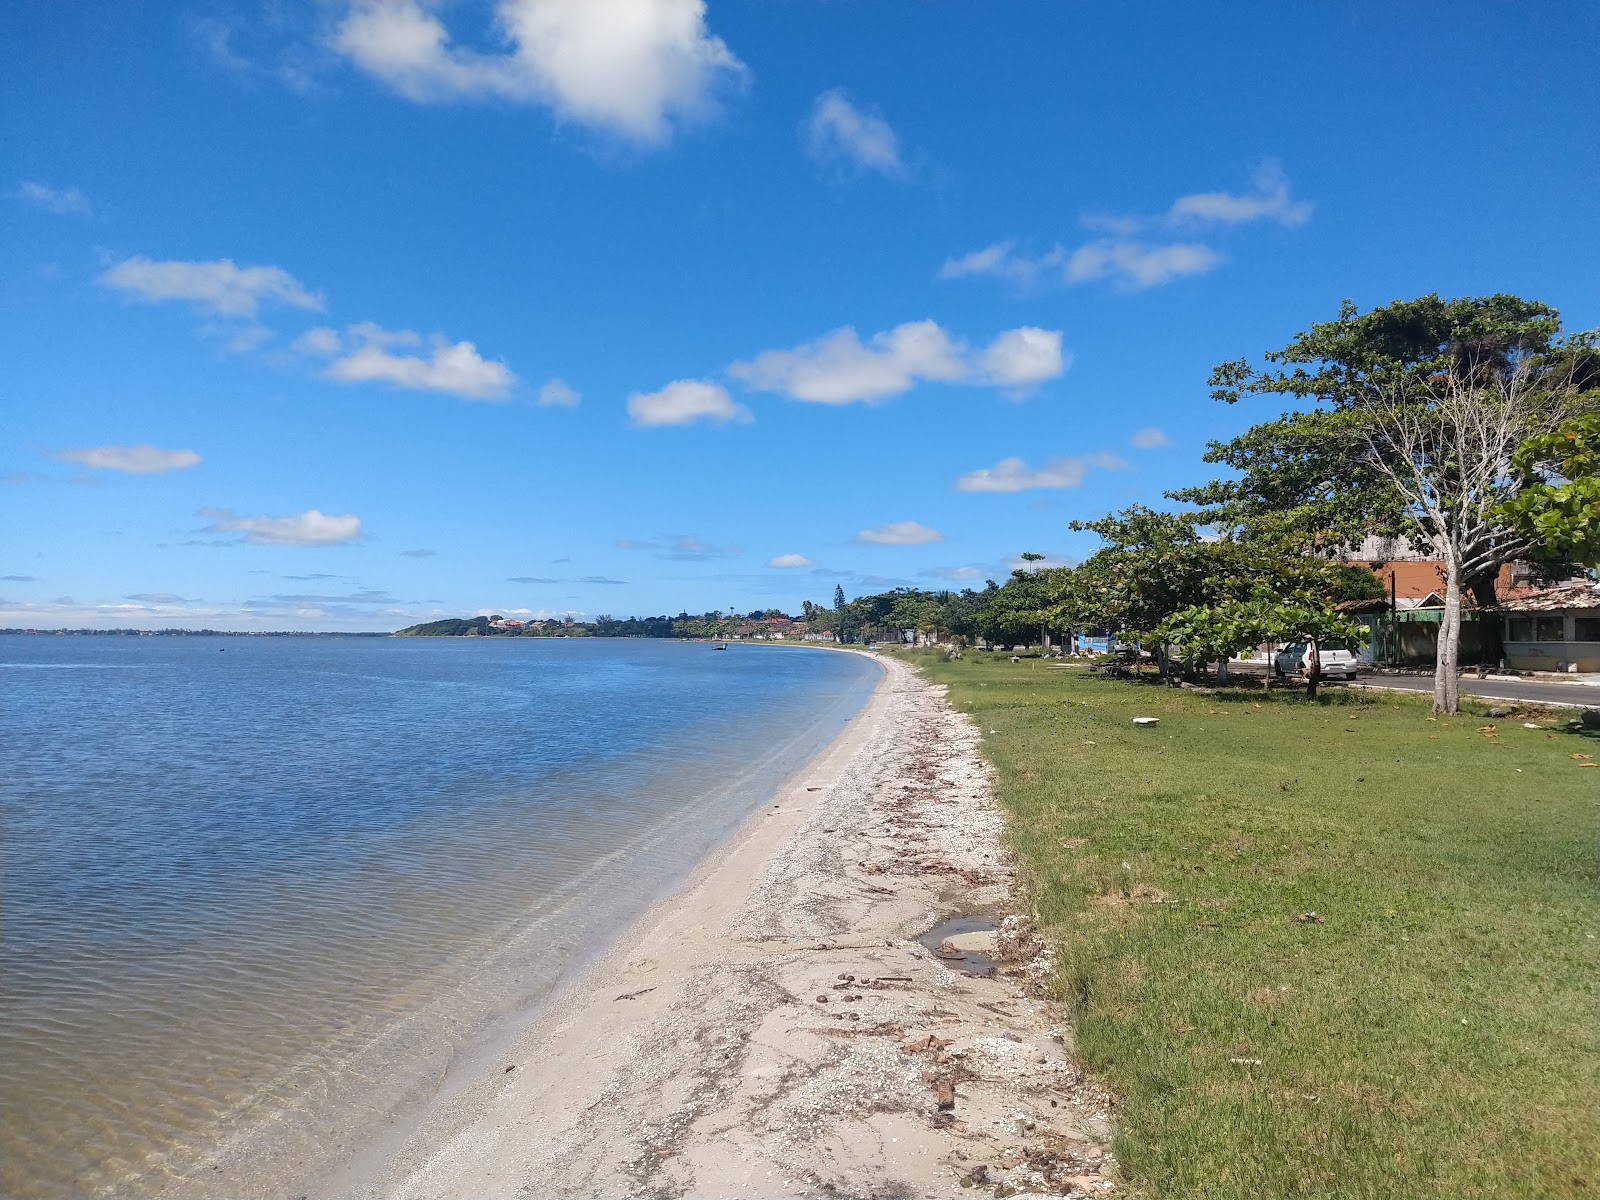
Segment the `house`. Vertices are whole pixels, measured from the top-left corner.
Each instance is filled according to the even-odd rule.
[[[1347,601],[1334,605],[1335,610],[1367,628],[1368,642],[1356,654],[1363,664],[1417,667],[1431,667],[1437,660],[1437,648],[1444,607],[1443,592],[1435,590],[1419,596]],[[1495,643],[1499,620],[1494,614],[1472,608],[1469,596],[1463,598],[1458,662],[1465,665],[1476,664],[1487,665],[1499,661],[1501,650]]]
[[[1426,599],[1432,592],[1442,596],[1446,586],[1444,562],[1431,558],[1415,548],[1404,538],[1385,538],[1373,535],[1338,558],[1343,565],[1363,567],[1373,572],[1396,599]],[[1523,577],[1519,564],[1503,564],[1497,573],[1495,582],[1497,594],[1504,593]]]
[[[1600,672],[1600,583],[1585,577],[1540,589],[1518,589],[1496,607],[1504,622],[1503,640],[1506,662],[1512,669],[1574,673]]]

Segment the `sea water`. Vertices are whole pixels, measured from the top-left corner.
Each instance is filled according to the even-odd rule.
[[[626,922],[664,893],[839,731],[869,695],[879,670],[862,657],[796,648],[630,640],[4,636],[0,650],[0,1188],[7,1197],[149,1196],[194,1190],[202,1172],[278,1163],[286,1180],[348,1165],[436,1092],[471,1046],[530,1012]]]

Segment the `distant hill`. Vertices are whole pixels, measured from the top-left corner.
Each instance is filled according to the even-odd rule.
[[[441,620],[415,625],[396,631],[395,637],[419,637],[489,635],[491,631],[488,617],[480,616],[472,619],[454,618]]]

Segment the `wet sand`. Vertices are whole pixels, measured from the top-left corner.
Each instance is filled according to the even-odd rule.
[[[971,1188],[1104,1195],[1109,1131],[1104,1101],[1073,1069],[1054,1013],[1030,994],[1045,965],[1012,906],[1011,878],[976,730],[911,669],[891,659],[870,702],[832,746],[693,875],[679,893],[651,910],[500,1057],[483,1061],[363,1178],[335,1180],[314,1194],[426,1200],[546,1197],[971,1196]],[[958,934],[942,959],[917,938],[951,916],[996,917],[999,931]],[[995,978],[968,971],[988,957],[1001,960]]]

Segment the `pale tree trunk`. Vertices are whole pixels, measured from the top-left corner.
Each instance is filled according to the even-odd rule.
[[[1433,711],[1438,714],[1455,715],[1459,709],[1459,653],[1461,630],[1461,574],[1458,560],[1453,554],[1446,557],[1446,593],[1437,646]]]
[[[1311,652],[1311,663],[1308,675],[1307,697],[1315,699],[1321,680],[1321,665],[1319,645],[1317,639],[1313,638],[1308,641]]]

